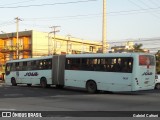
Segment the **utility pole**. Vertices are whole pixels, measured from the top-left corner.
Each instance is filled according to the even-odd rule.
[[[23,21],[19,18],[17,17],[15,18],[16,22],[16,31],[17,35],[16,48],[17,48],[16,53],[16,58],[19,59],[19,21]]]
[[[49,27],[53,29],[54,30],[50,33],[54,33],[54,53],[52,54],[56,54],[56,45],[55,36],[57,32],[59,32],[61,31],[56,29],[61,26],[51,26],[53,27]]]
[[[69,48],[70,50],[69,45],[69,44],[71,36],[69,33],[67,36],[68,37],[67,44],[67,54],[69,54]]]
[[[103,0],[103,14],[102,27],[102,53],[106,53],[107,51],[107,44],[106,46],[107,42],[107,38],[106,40],[107,36],[106,38],[107,29],[106,31],[107,27],[106,20],[106,0]]]
[[[82,38],[82,43],[81,54],[84,54],[84,40]]]
[[[52,35],[49,35],[53,32],[49,32],[48,35],[48,56],[53,54],[52,51],[53,51],[53,47],[51,46],[53,46],[52,39]]]

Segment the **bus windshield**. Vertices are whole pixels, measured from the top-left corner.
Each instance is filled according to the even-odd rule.
[[[140,55],[139,58],[139,65],[141,66],[145,65],[149,65],[154,66],[155,64],[155,60],[154,56],[148,55]]]

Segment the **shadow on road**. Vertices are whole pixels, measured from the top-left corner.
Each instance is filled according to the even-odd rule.
[[[51,86],[53,87],[47,88],[42,88],[39,86],[33,86],[29,87],[25,85],[19,85],[17,86],[4,86],[0,87],[0,98],[10,98],[27,97],[44,97],[53,96],[64,95],[62,96],[69,95],[92,95],[94,94],[90,94],[84,89],[79,89],[71,87],[66,87],[62,89],[58,89],[58,88]],[[145,91],[129,92],[111,92],[101,91],[93,95],[114,95],[112,96],[117,95],[136,96],[149,94],[151,93],[155,93],[160,94],[160,90],[149,90]]]
[[[25,85],[20,85],[16,86],[1,86],[0,89],[0,98],[9,98],[26,97],[45,97],[49,96],[66,95],[80,95],[87,94],[87,92],[83,89],[67,88],[59,89],[55,87],[46,88],[42,88],[39,86],[33,86],[29,87]]]

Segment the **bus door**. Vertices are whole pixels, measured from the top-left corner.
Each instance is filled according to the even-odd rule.
[[[143,88],[141,89],[149,87],[154,86],[155,82],[155,60],[154,56],[150,55],[140,55],[139,58],[139,67],[137,69],[138,78],[135,78],[136,84],[140,87],[138,88]]]
[[[65,61],[66,55],[54,55],[52,59],[52,84],[57,85],[64,86],[64,75],[65,65]]]

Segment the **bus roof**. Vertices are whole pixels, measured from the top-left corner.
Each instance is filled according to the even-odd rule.
[[[96,53],[98,54],[68,54],[67,53],[66,58],[76,58],[74,57],[79,58],[86,58],[91,57],[89,58],[100,57],[132,57],[138,55],[153,55],[155,54],[147,53],[104,53],[106,54],[100,53]],[[29,58],[23,59],[13,60],[7,61],[7,63],[18,62],[28,61],[35,60],[49,59],[53,57],[55,55],[51,56],[53,55],[49,56],[39,57],[33,58]],[[56,54],[55,56],[57,56]]]
[[[18,62],[28,61],[35,60],[48,59],[52,58],[52,56],[46,56],[42,57],[30,58],[23,59],[13,60],[7,61],[7,63]]]
[[[92,57],[116,57],[114,56],[119,57],[129,57],[139,55],[154,55],[150,53],[104,53],[106,54],[100,53],[96,53],[98,54],[69,54],[65,56],[68,58],[81,57],[85,58]]]

